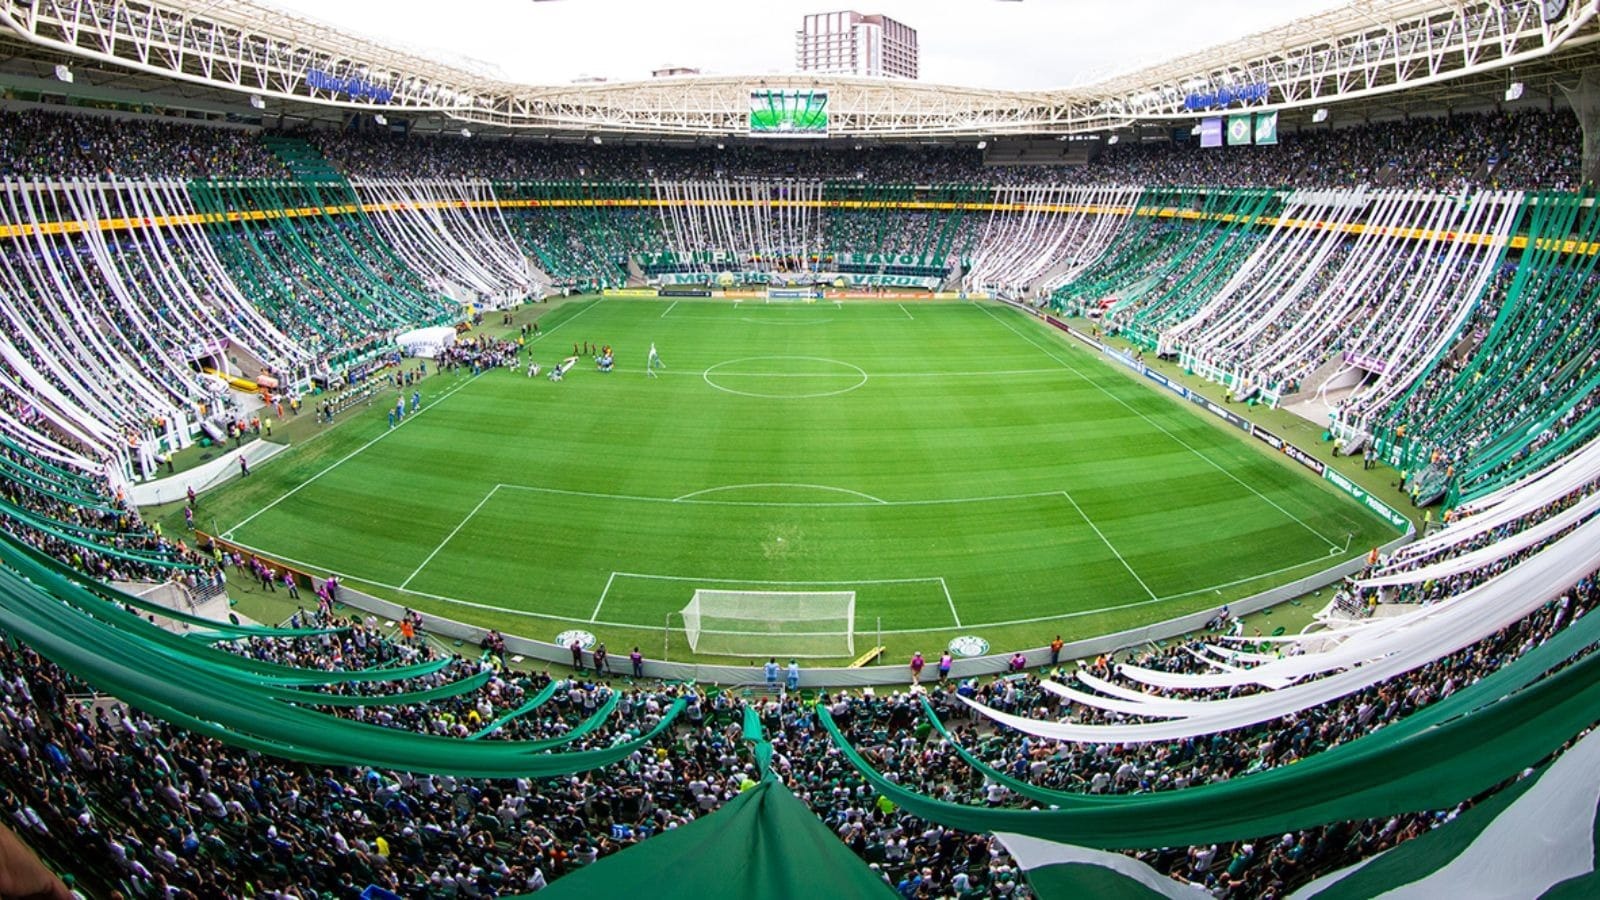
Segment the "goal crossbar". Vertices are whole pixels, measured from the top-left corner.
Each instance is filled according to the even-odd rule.
[[[817,658],[854,656],[854,616],[856,595],[855,591],[748,591],[699,589],[680,612],[692,653],[712,655]]]

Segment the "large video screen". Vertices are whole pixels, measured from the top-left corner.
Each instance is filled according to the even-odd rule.
[[[814,90],[759,90],[750,92],[749,127],[751,136],[798,137],[826,137],[828,133],[828,92]]]

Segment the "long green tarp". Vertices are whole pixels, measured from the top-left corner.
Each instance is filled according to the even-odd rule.
[[[550,777],[609,765],[629,756],[671,725],[686,703],[679,697],[650,732],[607,748],[548,755],[522,741],[485,742],[413,733],[342,719],[286,702],[239,670],[199,661],[195,655],[210,648],[179,640],[190,653],[152,646],[144,621],[113,606],[58,573],[18,552],[10,541],[0,537],[0,558],[9,568],[0,570],[0,627],[74,675],[140,709],[195,732],[266,753],[320,763],[375,767],[485,778]],[[104,618],[85,612],[97,605]]]
[[[1032,798],[1059,807],[1045,810],[979,808],[933,800],[884,778],[847,742],[825,707],[817,714],[847,758],[884,796],[921,817],[972,832],[1004,831],[1105,849],[1185,845],[1255,837],[1325,824],[1449,806],[1491,787],[1551,754],[1575,734],[1600,719],[1600,654],[1590,654],[1554,674],[1545,674],[1594,643],[1600,617],[1585,616],[1541,646],[1475,684],[1393,725],[1297,763],[1215,784],[1140,795],[1104,796],[1050,792]]]
[[[477,740],[495,732],[508,723],[540,707],[551,699],[563,683],[559,680],[552,680],[537,694],[523,704],[497,718],[467,737],[468,740]]]

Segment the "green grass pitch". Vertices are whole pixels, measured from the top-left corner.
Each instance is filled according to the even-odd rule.
[[[916,650],[936,654],[952,636],[977,634],[998,650],[1114,631],[1205,608],[1306,575],[1388,538],[1385,525],[1297,467],[1013,310],[981,303],[777,303],[608,299],[576,301],[547,312],[530,356],[548,367],[584,341],[616,347],[618,370],[600,374],[587,359],[560,384],[510,371],[429,378],[423,412],[390,431],[384,420],[392,389],[340,427],[306,442],[206,501],[201,520],[239,542],[422,610],[548,640],[567,627],[582,627],[618,649],[640,644],[650,656],[690,657],[677,613],[698,588],[738,590],[855,590],[858,651],[881,634],[894,662]],[[645,375],[647,348],[653,341],[667,367],[657,379]]]

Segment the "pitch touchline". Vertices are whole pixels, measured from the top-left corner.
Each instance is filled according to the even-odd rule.
[[[428,564],[482,508],[494,495],[500,489],[498,484],[489,489],[481,500],[473,508],[449,533],[399,586],[403,591],[409,584]]]
[[[336,461],[256,511],[221,534],[228,541],[236,531],[309,485],[411,422],[417,417],[436,408],[451,396],[473,382],[477,376],[473,376],[448,390],[433,402],[408,416],[393,428],[385,431],[342,458]],[[602,297],[555,326],[535,337],[527,343],[533,343],[560,329],[602,302]]]
[[[444,603],[521,617],[568,623],[584,621],[576,617],[510,608],[415,590],[339,571],[319,564],[277,554],[235,541],[235,546],[259,555],[295,565],[307,571],[319,570],[344,580],[429,599]],[[1081,617],[1145,606],[1184,598],[1294,571],[1322,560],[1318,557],[1276,570],[1171,595],[1100,608],[1022,619],[966,624],[957,627],[973,629],[1007,627]],[[659,626],[600,620],[594,620],[591,624],[619,628],[653,631]],[[883,630],[883,634],[920,634],[944,629],[897,629]],[[713,583],[761,583],[723,579],[707,579]],[[863,581],[844,582],[814,582],[823,584],[870,583]]]
[[[1086,382],[1113,399],[1199,458],[1243,487],[1336,550],[1338,545],[1297,516],[1290,512],[1218,463],[1208,457],[1117,395],[1086,375],[1068,362],[1059,358],[1047,347],[1038,343],[1030,336],[1024,333],[983,305],[979,305],[979,309],[1022,338]]]
[[[468,385],[473,379],[469,378],[448,390],[437,399],[416,412],[409,415],[394,427],[387,430],[292,488],[222,533],[222,538],[231,540],[231,535],[274,507],[343,464],[412,422],[415,418],[436,408],[452,395]]]
[[[1149,587],[1112,543],[1085,512],[1069,492],[1064,489],[1060,493],[1066,499],[1128,572],[1139,584],[1151,598],[1156,598],[1156,594]]]

